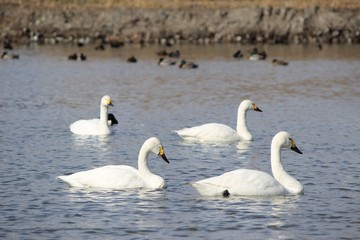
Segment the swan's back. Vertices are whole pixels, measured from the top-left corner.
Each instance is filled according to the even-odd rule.
[[[279,195],[284,193],[285,189],[270,175],[264,172],[259,171],[255,170],[245,169],[240,169],[232,171],[222,174],[222,175],[206,179],[191,184],[198,190],[201,195],[210,196],[221,196],[226,189],[231,195],[254,196],[264,196]]]
[[[108,128],[104,127],[104,129],[100,129],[100,120],[98,119],[90,119],[88,120],[79,120],[73,123],[69,126],[71,132],[75,134],[82,135],[98,135],[109,134],[110,132],[110,130]]]
[[[234,141],[239,140],[241,139],[237,132],[235,130],[228,126],[223,124],[215,123],[207,123],[209,124],[204,124],[202,125],[189,128],[186,128],[176,131],[175,132],[185,139],[189,140],[208,141]]]
[[[103,188],[116,189],[133,188],[137,188],[146,187],[146,182],[138,175],[138,170],[130,166],[122,165],[110,165],[86,171],[79,172],[71,175],[65,176],[59,176],[58,178],[66,182],[70,185],[74,187],[84,187]]]

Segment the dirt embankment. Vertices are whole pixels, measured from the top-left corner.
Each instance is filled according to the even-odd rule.
[[[112,7],[95,5],[86,7],[63,4],[51,5],[0,3],[0,39],[9,39],[20,42],[33,41],[43,42],[72,41],[111,41],[121,43],[156,43],[171,44],[180,42],[203,43],[238,42],[245,43],[360,43],[360,7],[343,8],[307,7],[302,8],[284,7],[231,7],[227,6],[217,7],[206,7],[196,4],[179,7],[166,7],[162,8],[150,7],[121,7],[110,0]]]

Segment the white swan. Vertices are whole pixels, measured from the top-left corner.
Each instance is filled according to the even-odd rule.
[[[209,178],[192,183],[191,184],[201,195],[208,196],[227,196],[231,195],[252,196],[270,196],[288,194],[296,194],[303,193],[303,187],[301,183],[287,173],[282,166],[281,157],[281,148],[289,148],[294,151],[301,154],[302,153],[297,147],[294,141],[287,132],[283,131],[274,136],[271,145],[271,166],[274,177],[273,177],[267,173],[261,171],[246,169],[240,169],[228,172],[218,176]]]
[[[109,165],[86,171],[79,172],[66,176],[59,176],[58,178],[66,182],[71,186],[76,187],[87,187],[111,189],[132,189],[137,188],[160,189],[164,188],[166,184],[163,178],[151,172],[148,167],[148,157],[149,153],[154,153],[160,156],[164,161],[169,162],[165,155],[163,146],[158,138],[152,137],[145,141],[140,150],[138,158],[138,169],[124,165]]]
[[[110,134],[110,132],[108,120],[108,106],[113,106],[111,99],[108,95],[106,95],[102,97],[100,105],[100,119],[96,118],[95,119],[83,120],[79,120],[73,123],[69,126],[72,133],[80,135],[105,135]]]
[[[238,110],[237,121],[237,131],[226,125],[217,123],[210,123],[197,126],[189,128],[185,128],[180,130],[174,131],[179,135],[186,140],[193,140],[205,142],[229,142],[233,141],[244,140],[251,141],[253,138],[251,134],[248,130],[246,124],[246,115],[248,110],[252,110],[262,112],[251,100],[245,100],[240,103]]]

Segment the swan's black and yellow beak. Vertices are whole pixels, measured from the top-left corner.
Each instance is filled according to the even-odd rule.
[[[253,110],[255,111],[262,112],[262,110],[258,108],[256,104],[255,103],[251,104],[253,105]]]
[[[169,161],[166,156],[164,152],[164,151],[163,147],[160,147],[159,152],[159,154],[158,154],[165,162],[169,163]]]
[[[290,149],[300,154],[303,154],[298,148],[296,145],[295,141],[291,138],[290,137],[291,145]]]
[[[106,102],[107,105],[110,106],[114,106],[111,100],[112,99],[107,99]]]

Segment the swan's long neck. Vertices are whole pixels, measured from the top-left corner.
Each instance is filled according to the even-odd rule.
[[[276,180],[290,193],[299,193],[303,192],[303,187],[299,181],[298,181],[287,173],[284,169],[281,160],[281,144],[278,143],[273,141],[271,145],[271,166],[273,175]]]
[[[147,177],[145,176],[153,175],[149,169],[148,166],[148,158],[150,151],[148,151],[146,147],[145,148],[144,144],[140,150],[138,158],[138,169],[141,175]]]
[[[140,150],[140,151],[138,159],[138,168],[140,177],[152,188],[162,188],[166,186],[166,184],[163,178],[151,172],[149,168],[148,167],[148,157],[151,151],[149,149],[147,145],[146,147],[146,143],[145,143]]]
[[[106,124],[107,127],[108,121],[108,107],[105,106],[101,104],[100,107],[100,125],[102,124]]]
[[[237,124],[237,132],[241,137],[244,140],[252,140],[252,136],[247,127],[246,122],[246,118],[247,110],[242,108],[240,105],[238,109]]]

